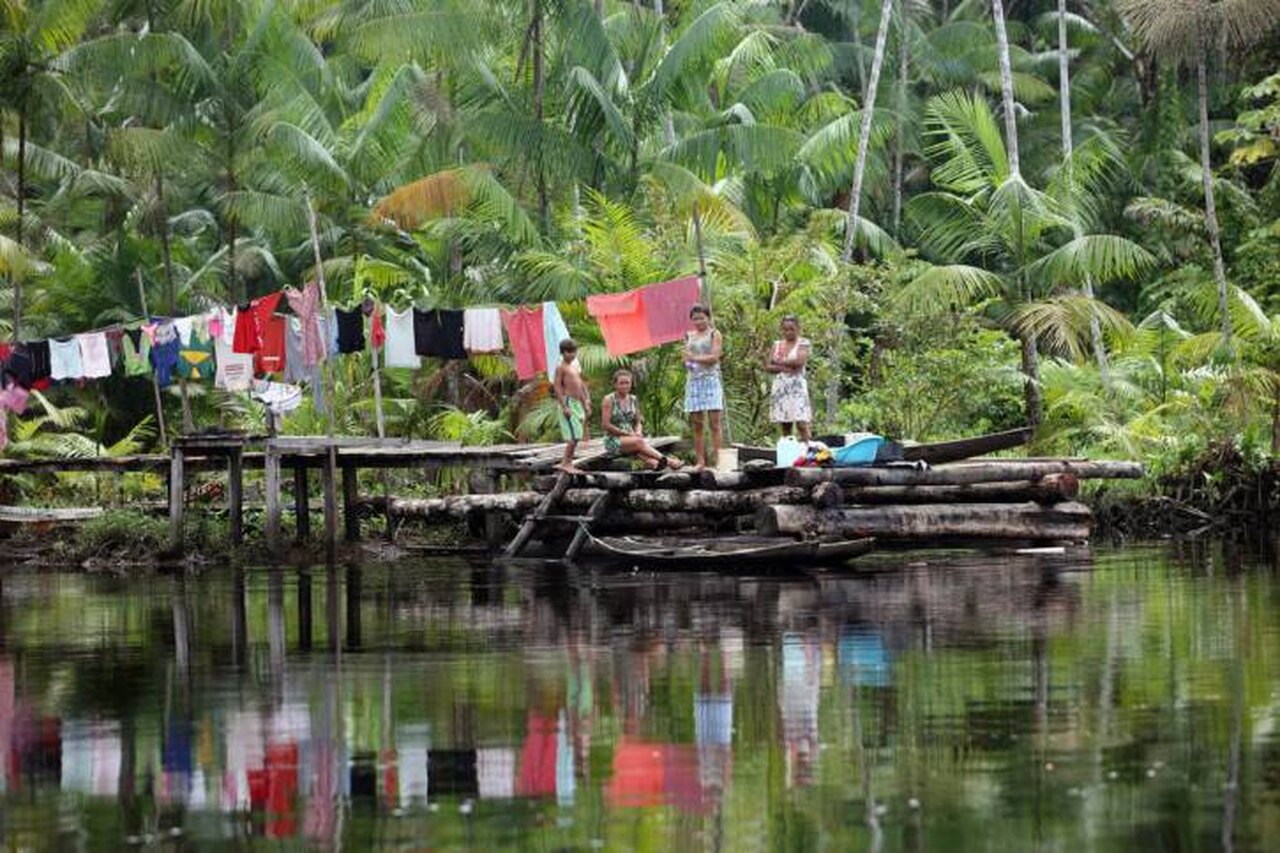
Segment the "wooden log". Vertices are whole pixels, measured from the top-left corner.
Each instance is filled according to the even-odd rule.
[[[805,503],[810,497],[807,489],[789,487],[776,487],[767,489],[737,492],[723,492],[699,490],[685,491],[650,489],[639,489],[626,492],[615,492],[615,506],[639,512],[696,512],[717,516],[750,514],[762,506],[778,503]],[[475,494],[426,499],[392,499],[388,510],[393,516],[429,520],[463,519],[478,513],[502,513],[520,515],[534,511],[546,497],[536,492],[510,492],[495,494]],[[573,510],[589,507],[609,491],[598,489],[566,489],[558,505]]]
[[[1090,531],[1091,514],[1087,507],[1071,501],[1046,508],[1033,502],[1007,504],[949,504],[848,508],[822,511],[811,506],[781,505],[763,507],[755,514],[758,533],[766,536],[807,535],[925,540],[940,537],[967,537],[993,539],[1070,540],[1086,539]]]
[[[1074,461],[1058,460],[1028,461],[1003,459],[951,464],[922,470],[909,467],[812,468],[794,468],[786,471],[785,484],[791,486],[813,486],[823,482],[834,482],[849,486],[894,486],[961,485],[979,483],[1026,481],[1053,474],[1070,473],[1080,479],[1139,478],[1143,475],[1140,463],[1113,461]]]
[[[823,509],[834,509],[843,505],[845,497],[844,490],[837,484],[828,482],[819,484],[813,488],[811,500],[814,506]]]
[[[1066,473],[1049,475],[1038,480],[952,485],[868,486],[854,486],[844,489],[844,497],[849,503],[882,505],[887,504],[1014,503],[1030,501],[1046,505],[1051,505],[1075,499],[1079,492],[1079,480],[1074,474]],[[814,487],[815,497],[818,489],[836,484],[826,483]]]

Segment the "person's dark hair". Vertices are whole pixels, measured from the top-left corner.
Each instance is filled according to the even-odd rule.
[[[689,311],[689,316],[691,320],[695,315],[700,313],[710,318],[711,316],[711,312],[710,308],[701,304],[694,304]]]
[[[615,383],[620,378],[624,376],[634,379],[634,374],[630,369],[624,368],[619,368],[613,372],[613,379]]]
[[[794,323],[799,329],[800,325],[800,321],[796,314],[787,314],[782,316],[780,321],[780,325],[789,322]]]
[[[559,345],[559,351],[562,355],[570,353],[577,352],[578,346],[574,340],[570,338],[564,338]]]

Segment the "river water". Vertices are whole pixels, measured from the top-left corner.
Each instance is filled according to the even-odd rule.
[[[1273,849],[1280,826],[1280,596],[1275,562],[1213,548],[1190,552],[1154,545],[1065,557],[877,556],[858,574],[751,578],[634,574],[577,577],[441,561],[312,568],[208,569],[198,577],[123,579],[78,573],[8,571],[0,580],[0,762],[4,792],[0,833],[7,848],[112,849],[147,844],[163,847],[382,848],[985,850]]]

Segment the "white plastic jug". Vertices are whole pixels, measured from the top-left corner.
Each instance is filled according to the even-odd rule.
[[[792,467],[797,459],[805,452],[805,445],[793,436],[784,436],[778,440],[776,447],[776,466],[781,467]]]

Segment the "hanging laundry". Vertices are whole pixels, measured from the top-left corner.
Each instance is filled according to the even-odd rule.
[[[103,378],[111,375],[111,359],[106,334],[101,332],[78,335],[76,339],[80,350],[83,378]]]
[[[529,379],[547,369],[543,309],[540,305],[535,308],[522,306],[514,311],[502,310],[500,313],[507,337],[510,342],[515,362],[517,377],[522,380]]]
[[[0,391],[0,451],[7,447],[8,437],[8,425],[6,412],[11,411],[17,414],[21,414],[25,411],[30,391],[20,385],[12,384]]]
[[[246,305],[239,306],[237,310],[233,343],[234,351],[240,353],[255,353],[262,344],[262,340],[267,326],[283,296],[280,291],[253,300]]]
[[[559,346],[562,341],[570,337],[565,323],[555,302],[543,302],[543,324],[545,352],[545,369],[549,379],[553,377],[557,365],[561,360]]]
[[[150,363],[149,358],[151,346],[151,337],[143,333],[141,329],[126,330],[121,340],[122,361],[125,375],[133,377],[147,375],[150,371]]]
[[[634,290],[623,293],[591,295],[586,298],[587,311],[598,320],[609,355],[615,357],[623,356],[649,348],[653,345],[644,304],[639,290]]]
[[[418,369],[422,363],[416,352],[414,325],[414,313],[411,308],[398,313],[388,306],[386,310],[386,334],[385,367]]]
[[[178,367],[180,343],[176,329],[172,321],[159,321],[154,327],[154,336],[150,356],[157,383],[162,387],[166,387],[171,383],[173,374]]]
[[[309,281],[301,291],[287,287],[284,292],[290,307],[297,315],[301,325],[303,366],[312,367],[326,356],[325,342],[321,332],[319,317],[323,296],[317,281]]]
[[[7,362],[6,370],[13,375],[21,386],[28,389],[39,388],[47,383],[51,375],[51,349],[47,340],[18,343],[13,349]]]
[[[230,345],[220,338],[214,340],[216,364],[214,384],[216,388],[231,392],[249,391],[253,380],[254,359],[252,355],[235,353]]]
[[[414,308],[413,315],[415,350],[420,356],[448,359],[466,359],[466,351],[463,346],[463,312],[459,310],[441,310],[421,311]]]
[[[363,313],[360,307],[351,310],[335,309],[338,347],[338,352],[345,354],[356,353],[365,349],[365,343]]]
[[[179,339],[180,345],[184,347],[189,344],[195,323],[195,316],[186,316],[174,318],[174,325]]]
[[[498,353],[504,349],[503,343],[501,319],[499,310],[495,308],[475,308],[463,310],[463,345],[466,351],[472,353]]]
[[[50,376],[54,381],[65,380],[75,380],[82,379],[84,375],[79,342],[74,337],[63,339],[49,339],[51,372]]]
[[[194,330],[187,345],[183,346],[179,352],[178,375],[184,378],[199,380],[208,380],[213,378],[215,374],[215,352],[214,341],[209,337]]]
[[[689,325],[689,310],[700,301],[700,283],[696,275],[670,281],[648,285],[640,289],[642,296],[650,337],[654,346],[683,340]]]
[[[381,306],[375,305],[370,316],[370,339],[372,348],[376,350],[383,348],[386,340],[386,333],[382,318]]]
[[[298,386],[284,383],[254,380],[252,384],[252,396],[266,405],[273,414],[285,414],[298,408],[302,401],[302,391]]]
[[[340,353],[338,328],[335,308],[329,308],[323,319],[322,330],[327,349],[329,355],[336,355]]]
[[[221,306],[212,310],[209,315],[208,327],[210,336],[215,339],[222,338],[228,344],[233,343],[235,318],[233,312]]]
[[[282,372],[286,367],[285,340],[286,318],[281,315],[272,315],[260,320],[261,335],[259,348],[254,352],[256,373],[262,374]]]
[[[283,381],[287,383],[297,383],[305,380],[310,373],[303,365],[301,321],[296,317],[286,318],[285,331],[285,366],[282,377]]]

